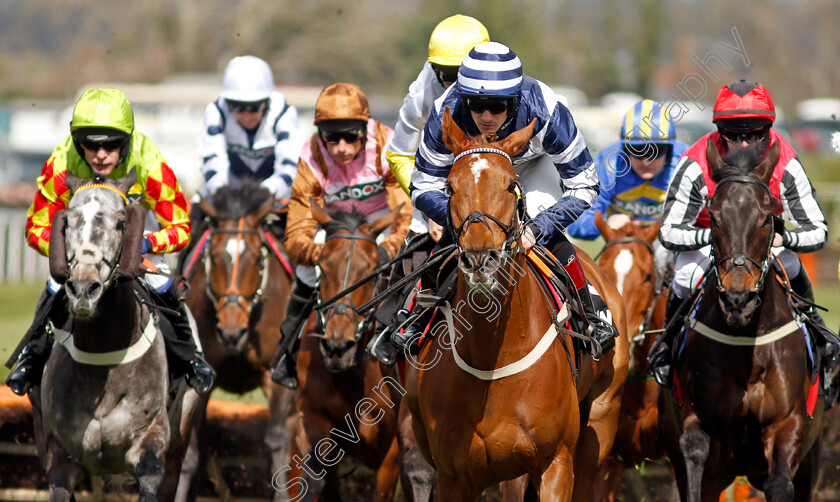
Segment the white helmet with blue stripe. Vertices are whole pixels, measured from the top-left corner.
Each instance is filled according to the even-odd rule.
[[[463,60],[458,73],[457,83],[460,94],[465,95],[511,97],[518,97],[523,81],[523,72],[520,60],[510,48],[498,42],[487,42],[475,46]]]

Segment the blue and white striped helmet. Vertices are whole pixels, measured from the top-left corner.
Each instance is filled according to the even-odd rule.
[[[487,42],[475,46],[463,60],[459,69],[457,81],[458,88],[462,95],[497,96],[518,96],[523,80],[523,72],[520,60],[513,51],[503,44],[495,42]]]

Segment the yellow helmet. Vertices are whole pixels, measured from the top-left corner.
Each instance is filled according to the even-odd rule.
[[[471,17],[458,14],[442,20],[432,32],[429,42],[429,53],[428,62],[444,66],[459,66],[462,60],[475,45],[491,41],[488,32],[482,23]]]

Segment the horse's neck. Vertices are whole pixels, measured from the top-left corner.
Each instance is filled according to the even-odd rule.
[[[549,310],[545,304],[546,300],[535,277],[525,261],[524,254],[519,254],[498,271],[497,278],[502,289],[491,296],[469,291],[464,275],[459,271],[459,283],[452,307],[454,328],[460,355],[480,366],[483,358],[485,365],[480,367],[491,367],[506,352],[511,351],[519,355],[525,346],[529,351],[549,326]]]
[[[130,345],[142,334],[142,329],[135,329],[140,317],[140,309],[134,295],[132,281],[117,281],[117,283],[108,288],[104,293],[97,306],[97,311],[94,317],[86,320],[74,318],[73,323],[73,334],[74,344],[79,350],[94,352],[104,352],[123,349]]]

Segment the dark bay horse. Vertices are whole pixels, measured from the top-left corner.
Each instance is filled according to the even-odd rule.
[[[266,224],[266,218],[273,209],[275,201],[272,193],[254,181],[247,181],[240,185],[221,187],[208,199],[201,200],[201,209],[208,218],[209,228],[205,235],[193,237],[204,241],[197,242],[186,262],[197,264],[189,267],[190,293],[186,301],[195,316],[199,335],[207,360],[217,371],[216,387],[232,393],[241,394],[261,387],[268,400],[271,418],[264,440],[272,454],[272,473],[288,462],[288,448],[291,424],[287,423],[294,414],[294,392],[272,382],[268,369],[278,341],[282,338],[279,327],[285,316],[290,289],[292,268],[278,257],[285,258],[281,243],[273,237]],[[202,439],[208,393],[203,399],[196,421],[194,444],[188,457],[191,461],[186,465],[182,490],[188,490],[193,474],[201,468],[194,448],[204,449]]]
[[[619,229],[611,228],[600,213],[595,212],[595,223],[604,238],[605,244],[598,262],[605,276],[616,285],[625,307],[628,332],[630,336],[630,359],[627,380],[623,390],[618,427],[612,451],[601,472],[600,479],[594,488],[594,501],[613,501],[620,495],[622,476],[625,468],[631,468],[647,460],[658,460],[665,456],[664,448],[659,438],[657,401],[658,385],[647,371],[648,353],[664,323],[667,288],[663,288],[661,273],[657,269],[653,244],[657,237],[660,224],[643,226],[632,220]]]
[[[47,474],[51,501],[71,501],[75,487],[85,474],[97,476],[127,472],[135,476],[139,484],[140,501],[173,500],[198,395],[182,383],[169,410],[167,404],[170,389],[165,351],[155,314],[139,299],[143,296],[133,278],[138,269],[145,210],[139,205],[126,205],[126,193],[136,180],[136,170],[117,182],[102,178],[84,181],[68,172],[65,182],[74,194],[66,211],[58,212],[53,221],[50,246],[52,276],[63,279],[72,318],[71,333],[55,329],[56,342],[46,366],[41,385],[31,391],[38,454]]]
[[[710,141],[705,152],[717,186],[709,203],[713,258],[694,317],[686,322],[689,327],[675,365],[675,390],[664,389],[659,396],[659,422],[663,441],[671,461],[682,501],[717,501],[721,492],[738,475],[746,475],[753,486],[763,491],[769,502],[811,500],[819,468],[823,398],[817,395],[818,382],[813,382],[808,343],[795,320],[780,278],[774,271],[770,249],[774,233],[774,201],[768,185],[780,155],[777,143],[763,156],[753,149],[742,149],[722,157]]]
[[[297,486],[296,500],[337,500],[338,496],[334,467],[346,453],[376,473],[375,501],[384,502],[393,500],[399,467],[397,439],[397,405],[405,392],[397,379],[396,371],[369,357],[364,349],[374,330],[373,314],[362,316],[355,310],[375,296],[379,279],[372,279],[332,304],[314,311],[306,325],[297,363],[300,384],[298,392],[298,415],[296,445],[299,451],[310,458],[309,472],[325,474],[320,478],[306,476],[293,480]],[[366,216],[359,212],[338,212],[328,215],[313,198],[311,205],[313,217],[326,231],[326,241],[318,262],[320,270],[320,296],[322,300],[330,299],[372,272],[379,264],[379,252],[375,238],[394,223],[399,215],[399,207],[371,223],[367,223]],[[323,335],[315,334],[317,324],[323,331]]]
[[[465,136],[446,110],[443,120],[443,138],[456,159],[448,178],[451,222],[460,250],[458,285],[451,308],[444,306],[433,329],[435,334],[412,362],[407,381],[408,404],[413,417],[413,429],[425,457],[437,470],[436,494],[443,501],[476,501],[486,487],[527,474],[541,501],[588,501],[596,474],[610,450],[616,430],[622,387],[627,373],[628,347],[624,310],[619,294],[582,250],[578,252],[587,276],[610,307],[620,333],[615,348],[596,362],[586,353],[575,368],[572,337],[565,329],[556,330],[551,304],[517,244],[520,222],[521,187],[509,159],[529,142],[534,123],[501,141],[483,144]],[[483,222],[472,218],[483,214]],[[469,218],[473,224],[461,225]]]

